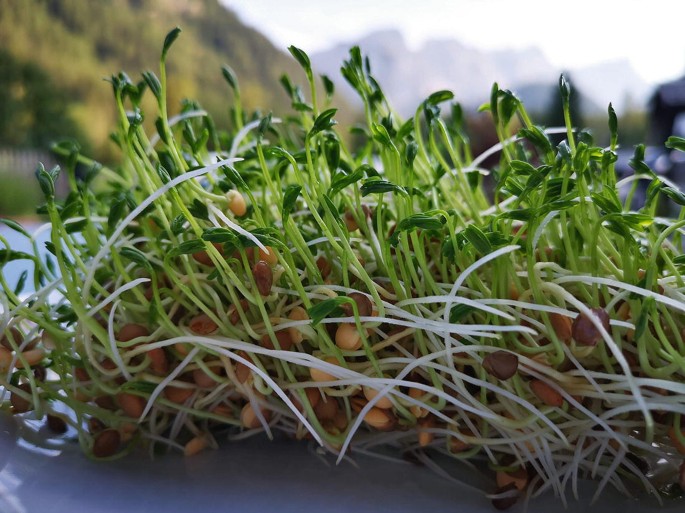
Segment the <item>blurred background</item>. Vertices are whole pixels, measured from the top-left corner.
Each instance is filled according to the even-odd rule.
[[[475,154],[495,142],[488,115],[477,110],[487,100],[492,82],[515,92],[524,102],[535,122],[548,127],[563,121],[556,87],[560,73],[565,72],[573,87],[573,117],[576,125],[590,128],[598,144],[608,144],[607,107],[611,101],[619,117],[621,152],[628,155],[636,143],[649,143],[648,163],[664,174],[677,172],[678,160],[662,147],[667,135],[685,133],[685,38],[681,37],[685,8],[681,1],[581,0],[554,2],[539,0],[424,0],[420,2],[344,0],[0,0],[0,216],[31,216],[39,199],[33,174],[37,161],[52,165],[51,143],[64,139],[77,140],[84,152],[108,164],[117,162],[117,148],[108,138],[117,120],[108,77],[123,70],[136,82],[144,69],[156,69],[164,35],[177,24],[184,30],[169,59],[169,113],[178,112],[184,98],[192,98],[213,115],[219,128],[229,127],[230,90],[222,77],[221,66],[228,63],[238,76],[246,108],[283,116],[291,112],[290,100],[278,80],[286,73],[294,84],[304,84],[304,75],[286,50],[291,43],[308,52],[316,71],[335,81],[342,131],[361,118],[360,105],[338,71],[353,44],[370,57],[372,72],[401,117],[410,116],[423,98],[440,89],[452,89],[465,111]]]

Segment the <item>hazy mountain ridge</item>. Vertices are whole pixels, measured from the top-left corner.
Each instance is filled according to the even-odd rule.
[[[467,107],[473,108],[489,100],[491,85],[496,82],[502,87],[519,92],[532,111],[546,108],[547,94],[542,92],[554,90],[561,71],[567,72],[580,97],[583,111],[594,114],[600,110],[605,111],[610,100],[618,111],[627,106],[643,107],[652,89],[640,78],[627,61],[617,61],[581,69],[561,70],[552,65],[537,47],[490,52],[467,46],[454,39],[429,40],[416,50],[409,49],[401,34],[393,29],[372,33],[356,41],[351,41],[312,55],[312,62],[317,69],[337,80],[341,91],[353,96],[353,90],[339,79],[338,70],[341,62],[348,57],[348,48],[358,44],[364,54],[369,56],[373,75],[380,83],[394,107],[403,115],[409,115],[423,99],[436,90],[448,89],[454,92],[457,100]]]

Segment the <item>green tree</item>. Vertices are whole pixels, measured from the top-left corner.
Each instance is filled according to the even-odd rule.
[[[46,148],[57,139],[66,138],[75,138],[83,142],[84,136],[68,113],[66,106],[68,102],[65,93],[57,87],[43,70],[34,64],[19,61],[4,50],[0,50],[0,122],[0,140],[4,146],[31,148]]]

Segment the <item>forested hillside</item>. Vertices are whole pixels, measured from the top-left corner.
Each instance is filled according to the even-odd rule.
[[[195,99],[214,116],[219,126],[229,124],[230,89],[222,77],[221,66],[227,64],[233,68],[240,81],[243,101],[248,109],[284,111],[289,107],[289,100],[277,81],[284,72],[303,82],[304,76],[285,49],[277,49],[260,33],[243,25],[235,15],[213,0],[2,0],[0,14],[0,146],[31,147],[45,145],[52,137],[76,137],[99,156],[106,158],[115,150],[107,138],[116,123],[110,86],[105,79],[122,69],[137,81],[141,72],[147,69],[155,70],[164,37],[173,26],[181,26],[183,33],[168,62],[170,112],[177,111],[181,100],[186,97]]]

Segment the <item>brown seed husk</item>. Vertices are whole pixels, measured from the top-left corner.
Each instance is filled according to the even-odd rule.
[[[47,414],[46,425],[50,431],[56,434],[64,434],[67,430],[67,424],[65,420],[61,416],[53,414]]]
[[[265,261],[261,260],[254,265],[252,270],[258,292],[263,296],[268,296],[271,290],[273,283],[273,273],[271,267]]]
[[[518,501],[519,495],[506,496],[508,497],[496,498],[492,499],[492,504],[495,509],[500,510],[505,510],[510,508]],[[499,494],[511,491],[516,489],[516,485],[514,483],[510,483],[510,484],[504,487],[498,488],[495,493]]]
[[[13,413],[24,413],[29,411],[33,409],[33,404],[31,400],[27,399],[15,392],[10,393],[10,404],[11,404]],[[31,388],[29,384],[20,384],[17,388],[26,393],[30,395],[31,393]]]
[[[567,342],[571,340],[572,336],[572,322],[570,318],[564,315],[556,313],[550,313],[549,315],[551,324],[558,339],[563,342]]]
[[[489,374],[501,380],[506,380],[517,374],[518,364],[518,357],[515,355],[507,351],[499,350],[488,354],[483,361],[483,367]]]
[[[537,379],[530,382],[530,387],[533,393],[546,405],[554,407],[561,407],[564,401],[563,396],[544,381],[538,380]]]
[[[145,408],[146,401],[142,397],[127,393],[119,393],[116,397],[116,401],[126,416],[137,419],[141,416]]]
[[[280,349],[286,351],[290,349],[293,345],[293,341],[289,331],[287,330],[281,330],[274,333]],[[266,334],[262,336],[260,345],[265,348],[270,349],[275,349],[275,346],[269,334]]]
[[[361,293],[357,292],[351,292],[348,297],[351,299],[353,299],[356,304],[358,313],[360,317],[367,317],[372,315],[373,311],[373,305],[370,299],[365,295]],[[354,315],[352,305],[348,303],[344,303],[341,308],[346,316],[350,316]]]
[[[332,269],[329,261],[323,256],[319,256],[316,261],[316,265],[323,279],[326,279],[330,274]]]
[[[117,335],[116,339],[121,342],[127,342],[136,338],[141,337],[149,336],[149,332],[148,328],[142,325],[133,323],[129,323],[121,327]]]
[[[511,483],[513,483],[519,491],[523,491],[527,486],[529,477],[527,471],[523,466],[511,472],[497,471],[496,478],[498,487],[502,488],[509,485]]]
[[[210,335],[218,330],[218,326],[214,320],[206,314],[201,314],[191,319],[189,323],[189,327],[192,332],[199,335]]]
[[[116,429],[105,429],[97,434],[95,437],[92,450],[93,454],[96,458],[104,458],[112,456],[118,452],[121,441],[121,435]]]
[[[10,336],[17,347],[21,345],[23,338],[22,334],[16,327],[12,327],[4,332],[0,338],[0,346],[1,346],[9,350],[13,350],[10,340]]]
[[[572,331],[572,337],[578,345],[589,346],[594,346],[602,340],[602,335],[589,317],[582,312],[573,320]],[[590,311],[598,319],[605,330],[609,331],[610,327],[609,314],[602,308],[594,308]]]
[[[150,368],[152,372],[156,375],[160,376],[164,376],[168,374],[169,366],[168,360],[165,352],[163,348],[154,348],[146,352],[150,360]]]

